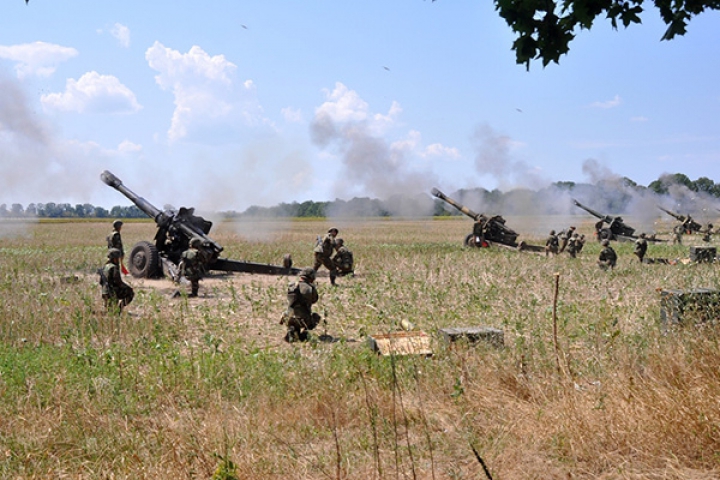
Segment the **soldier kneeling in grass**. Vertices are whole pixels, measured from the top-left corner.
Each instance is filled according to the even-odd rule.
[[[119,313],[127,305],[134,299],[134,291],[131,286],[122,281],[120,269],[120,260],[122,256],[122,252],[116,248],[110,248],[107,254],[108,260],[103,268],[99,271],[100,275],[100,281],[102,288],[102,297],[105,303],[106,311]]]
[[[336,252],[332,259],[333,262],[338,272],[338,276],[346,276],[344,275],[354,276],[354,261],[353,254],[344,244],[344,240],[341,238],[336,238],[335,243]]]
[[[309,331],[314,329],[320,323],[320,315],[312,312],[312,305],[318,301],[318,292],[313,282],[315,281],[315,270],[312,268],[304,268],[300,273],[297,281],[289,284],[287,292],[288,309],[284,312],[280,324],[287,324],[287,332],[284,338],[287,342],[307,341],[309,337]]]

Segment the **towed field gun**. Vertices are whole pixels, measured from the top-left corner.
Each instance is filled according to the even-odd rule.
[[[659,209],[681,222],[685,234],[699,233],[702,229],[702,225],[694,220],[692,218],[689,214],[686,216],[672,212],[658,205]]]
[[[544,247],[537,246],[528,244],[524,242],[517,243],[518,233],[506,225],[506,220],[500,215],[491,216],[489,217],[483,214],[479,214],[449,197],[435,187],[431,191],[432,195],[444,201],[474,220],[473,232],[467,235],[464,240],[464,245],[470,247],[488,247],[494,244],[515,248],[519,250],[540,251],[544,251]]]
[[[601,241],[605,239],[619,241],[633,241],[639,238],[635,233],[635,229],[624,223],[623,218],[619,216],[604,215],[588,207],[573,199],[573,203],[578,207],[584,210],[599,219],[595,226],[597,240]],[[650,242],[660,242],[664,240],[656,239],[654,235],[647,235],[646,240]]]
[[[199,238],[202,244],[199,249],[205,261],[205,270],[254,273],[273,275],[297,275],[300,270],[292,267],[292,260],[289,255],[285,255],[282,266],[247,262],[228,259],[219,257],[224,248],[207,236],[212,226],[212,222],[194,214],[194,208],[181,207],[178,211],[170,210],[161,211],[126,187],[118,177],[106,170],[100,176],[103,182],[121,193],[130,200],[142,211],[155,221],[158,228],[153,242],[141,241],[135,244],[131,250],[129,260],[129,270],[133,276],[141,278],[157,278],[167,274],[177,281],[178,277],[178,267],[183,252],[189,248],[190,241],[194,238]]]

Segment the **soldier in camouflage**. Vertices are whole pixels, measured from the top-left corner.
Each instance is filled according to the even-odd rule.
[[[347,275],[354,276],[354,261],[353,254],[344,244],[344,240],[341,238],[336,238],[336,253],[332,259],[335,266],[338,271],[338,276],[343,276]]]
[[[121,255],[119,263],[122,274],[129,274],[124,265],[124,251],[122,239],[121,234],[121,230],[124,223],[120,220],[115,220],[112,225],[114,230],[106,238],[108,249],[115,248],[119,250]]]
[[[321,319],[318,313],[312,313],[312,305],[318,301],[318,293],[314,284],[315,278],[315,269],[311,268],[304,268],[300,273],[297,281],[289,283],[287,291],[287,297],[288,307],[286,311],[283,315],[280,323],[287,325],[287,332],[284,338],[287,342],[307,341],[309,335],[309,331],[314,329],[319,323]]]
[[[190,242],[190,248],[183,252],[179,266],[179,273],[180,277],[185,277],[190,283],[191,289],[189,297],[197,297],[199,289],[199,282],[205,271],[205,264],[202,252],[199,250],[202,245],[202,240],[197,237],[193,237]]]
[[[597,262],[599,267],[604,270],[608,269],[613,270],[616,264],[617,259],[617,255],[613,248],[611,247],[608,239],[603,239],[601,243],[603,247],[601,251]]]
[[[545,252],[546,258],[550,254],[557,255],[559,248],[559,241],[557,236],[555,230],[551,230],[547,239],[545,243]]]
[[[106,311],[118,313],[134,299],[134,291],[131,286],[122,281],[119,262],[121,257],[121,251],[116,248],[110,248],[107,254],[108,260],[105,265],[100,271],[100,281],[102,288],[102,295],[105,305]]]
[[[641,263],[642,263],[645,255],[647,251],[648,245],[645,233],[641,233],[638,239],[636,239],[634,246],[634,250],[633,252],[638,258]]]
[[[325,266],[330,271],[330,280],[332,285],[336,285],[335,281],[337,276],[337,273],[335,265],[332,260],[332,256],[335,249],[335,239],[338,233],[338,229],[333,227],[329,229],[327,234],[320,240],[319,239],[316,246],[314,249],[314,264],[313,269],[317,272],[321,266]]]

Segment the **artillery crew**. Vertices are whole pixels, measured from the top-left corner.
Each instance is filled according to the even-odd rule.
[[[575,231],[575,226],[570,226],[568,230],[563,230],[560,234],[560,243],[559,252],[562,253],[566,248]]]
[[[551,230],[547,239],[545,243],[545,252],[546,258],[550,254],[557,255],[559,248],[559,242],[558,237],[555,230]]]
[[[703,233],[702,241],[706,242],[710,242],[711,236],[713,233],[713,225],[712,223],[708,223],[705,230],[701,232]]]
[[[354,262],[353,253],[346,247],[342,238],[338,238],[335,240],[336,248],[336,252],[332,259],[339,276],[354,275]]]
[[[125,283],[121,278],[120,265],[121,251],[116,248],[109,248],[107,255],[108,260],[103,268],[99,270],[102,289],[102,295],[105,305],[106,311],[119,313],[127,305],[134,299],[134,291],[131,286]]]
[[[673,228],[673,232],[672,243],[674,246],[675,244],[682,245],[682,236],[684,232],[684,228],[682,224],[678,224]]]
[[[287,300],[288,306],[281,319],[280,324],[287,325],[287,331],[284,340],[290,343],[298,341],[306,341],[309,336],[309,331],[314,329],[319,323],[321,319],[320,315],[312,312],[312,305],[317,303],[319,296],[316,288],[314,284],[316,273],[315,269],[311,268],[304,268],[300,273],[297,281],[289,283],[287,291]]]
[[[640,233],[639,238],[635,241],[634,248],[634,255],[636,255],[641,263],[642,263],[645,255],[647,251],[648,245],[645,233]]]
[[[202,245],[202,240],[198,237],[193,237],[190,242],[190,248],[183,252],[179,266],[179,273],[181,278],[184,277],[190,282],[191,289],[189,297],[197,297],[199,289],[199,282],[204,273],[204,258],[200,249]]]
[[[576,258],[578,252],[581,247],[578,246],[580,242],[578,233],[574,232],[568,241],[567,246],[567,251],[571,258]]]
[[[114,248],[120,250],[120,257],[119,261],[120,269],[123,274],[129,274],[124,265],[124,251],[122,239],[121,234],[121,230],[124,223],[120,220],[115,220],[112,225],[114,230],[106,238],[108,249]]]
[[[316,273],[321,266],[325,266],[330,272],[330,280],[332,285],[336,285],[335,281],[337,276],[337,272],[336,267],[332,259],[332,256],[335,249],[335,239],[339,233],[338,229],[333,227],[329,229],[327,234],[321,239],[319,237],[317,243],[314,249],[314,264],[313,268]]]
[[[611,271],[615,267],[617,260],[617,255],[613,248],[611,247],[608,239],[603,239],[601,243],[603,247],[601,251],[597,262],[599,267],[604,270],[610,269]]]

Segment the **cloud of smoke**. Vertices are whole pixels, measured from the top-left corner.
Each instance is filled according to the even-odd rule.
[[[328,100],[316,110],[311,126],[311,138],[316,145],[325,148],[334,148],[340,158],[341,170],[334,186],[335,195],[340,198],[368,195],[382,200],[429,191],[436,181],[436,176],[428,169],[413,164],[412,152],[408,152],[405,142],[394,144],[388,141],[383,134],[391,127],[401,109],[395,103],[387,115],[370,114],[367,104],[353,91],[341,84],[337,84],[335,90],[328,94]],[[412,202],[399,202],[388,202],[392,215],[427,215],[428,211],[414,211],[419,206]]]
[[[98,184],[97,175],[100,169],[95,166],[98,159],[102,159],[106,156],[96,145],[73,142],[62,142],[57,139],[51,126],[42,121],[34,112],[20,83],[16,80],[0,73],[0,156],[2,160],[3,170],[0,179],[0,201],[26,204],[30,202],[59,202],[66,198],[73,198],[83,203],[93,189],[99,189],[99,186],[87,187],[93,183]]]

